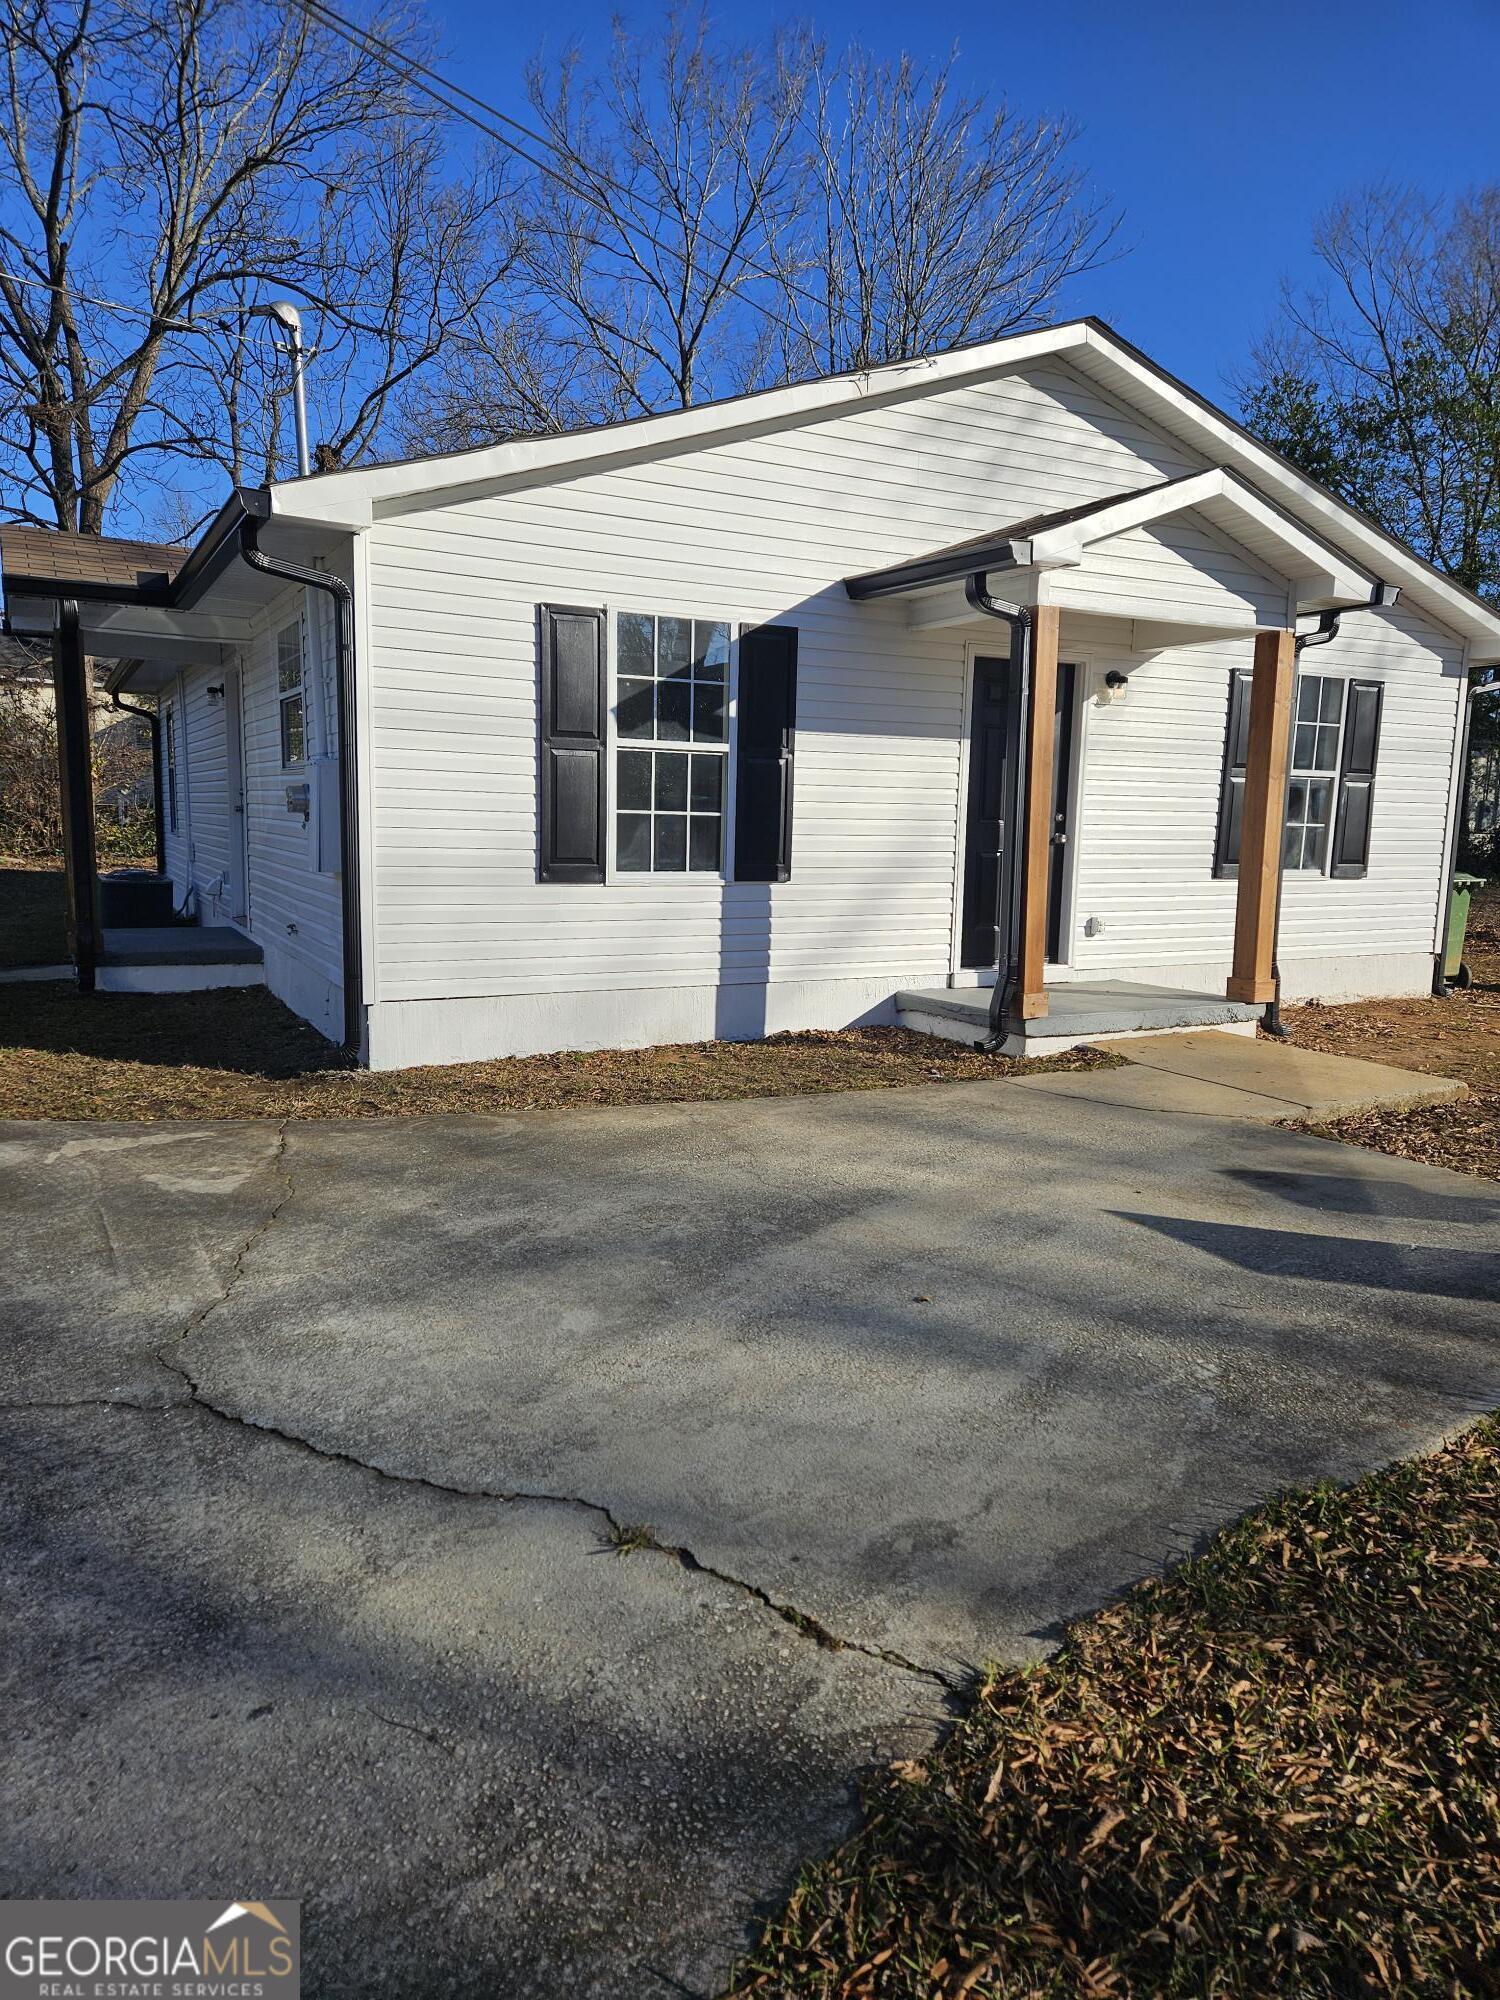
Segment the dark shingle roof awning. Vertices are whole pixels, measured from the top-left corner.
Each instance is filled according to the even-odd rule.
[[[7,596],[32,595],[55,597],[107,598],[121,602],[160,602],[166,600],[172,580],[187,559],[189,551],[181,546],[65,532],[23,524],[5,523],[0,524],[0,576]]]

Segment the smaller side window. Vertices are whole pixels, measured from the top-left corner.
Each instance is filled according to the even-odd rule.
[[[306,760],[305,704],[301,623],[297,621],[280,632],[277,639],[277,672],[280,721],[281,762],[284,767],[299,765]]]
[[[165,711],[163,741],[169,830],[174,834],[178,831],[179,819],[175,712],[174,705],[168,704]]]

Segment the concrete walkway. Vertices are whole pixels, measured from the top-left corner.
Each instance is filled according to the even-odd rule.
[[[791,1100],[409,1122],[0,1128],[0,1300],[9,1366],[0,1429],[0,1583],[9,1610],[0,1895],[300,1895],[310,1994],[630,1999],[715,1992],[756,1915],[852,1823],[860,1769],[928,1742],[974,1663],[1045,1653],[1066,1621],[1179,1555],[1270,1491],[1421,1449],[1500,1398],[1500,1192],[1494,1185],[1254,1123],[1057,1094],[1125,1071]],[[654,1544],[622,1558],[610,1544],[641,1523]]]
[[[1379,1107],[1402,1109],[1463,1096],[1467,1087],[1461,1082],[1350,1057],[1322,1053],[1264,1039],[1208,1030],[1114,1040],[1108,1052],[1127,1058],[1130,1069],[1050,1074],[1021,1079],[1023,1086],[1053,1095],[1161,1112],[1183,1112],[1271,1122],[1287,1120],[1330,1121]]]

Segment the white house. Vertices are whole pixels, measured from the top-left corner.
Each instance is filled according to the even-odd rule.
[[[228,946],[219,964],[190,963],[187,931],[146,953],[106,931],[97,976],[103,987],[255,979],[376,1067],[893,1021],[1034,1050],[1111,1030],[1252,1021],[1273,992],[1330,999],[1429,992],[1443,923],[1468,668],[1500,660],[1500,616],[1295,470],[1101,324],[1088,319],[918,360],[569,435],[284,481],[234,495],[192,552],[161,551],[131,585],[86,584],[59,554],[48,573],[14,530],[0,531],[9,624],[118,661],[114,683],[160,710],[172,901]]]

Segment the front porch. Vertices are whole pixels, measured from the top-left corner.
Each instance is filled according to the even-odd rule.
[[[913,635],[952,630],[966,648],[960,908],[950,985],[898,993],[898,1019],[921,1031],[1028,1055],[1051,1054],[1086,1040],[1215,1029],[1251,1035],[1261,1011],[1279,998],[1277,944],[1298,654],[1334,638],[1342,613],[1393,604],[1398,593],[1284,515],[1235,475],[1217,467],[1009,526],[844,582],[852,601],[901,610]],[[1151,734],[1126,727],[1140,761],[1122,763],[1117,724],[1107,777],[1110,851],[1094,846],[1088,903],[1079,903],[1075,803],[1087,793],[1097,731],[1074,726],[1085,703],[1112,713],[1141,676],[1153,688],[1174,684],[1185,698],[1184,726],[1148,692]],[[1158,835],[1157,787],[1192,807]],[[960,985],[977,974],[994,992]]]
[[[1063,982],[1047,988],[1047,1013],[1011,1019],[1000,1052],[1010,1056],[1040,1057],[1057,1053],[1081,1043],[1205,1028],[1253,1035],[1261,1007],[1222,996],[1106,979]],[[991,1032],[991,993],[988,988],[904,990],[895,996],[899,1025],[946,1039],[980,1045]]]

